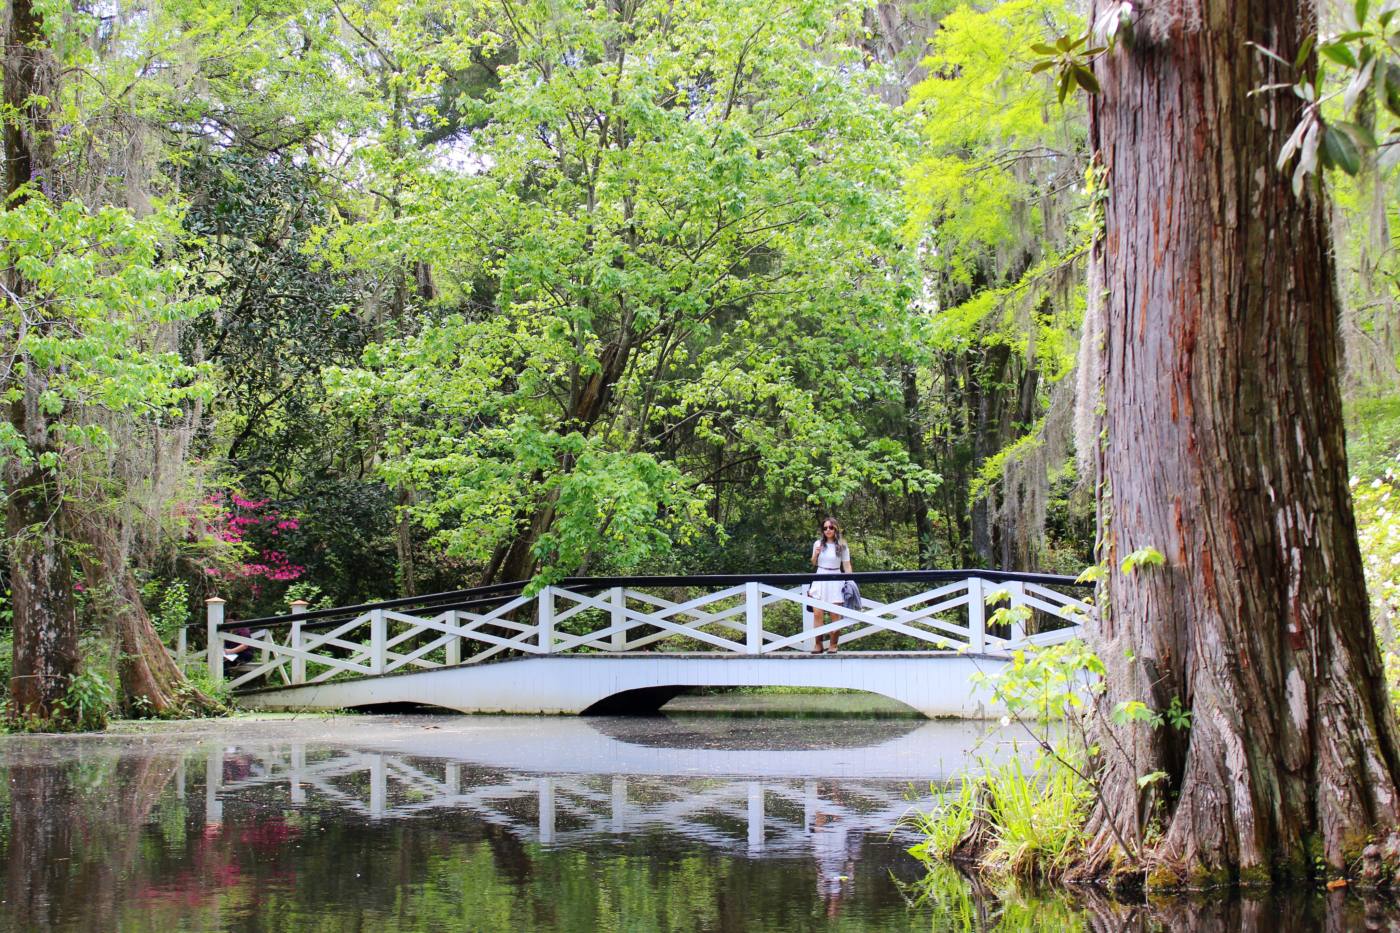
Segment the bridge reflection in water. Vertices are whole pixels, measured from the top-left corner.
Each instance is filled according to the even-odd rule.
[[[1006,739],[977,740],[982,730],[962,724],[909,721],[786,721],[776,733],[772,724],[720,719],[630,720],[475,718],[454,731],[456,720],[398,735],[391,748],[332,747],[304,742],[207,748],[204,755],[205,824],[213,829],[223,822],[225,805],[250,801],[261,807],[310,807],[371,821],[410,819],[461,810],[526,842],[575,847],[610,838],[659,832],[727,852],[758,857],[812,855],[821,863],[851,857],[864,834],[890,834],[930,786],[975,767],[974,760],[999,759],[1013,752]]]

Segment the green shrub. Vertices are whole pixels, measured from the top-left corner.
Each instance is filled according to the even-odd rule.
[[[228,685],[228,681],[223,679],[215,680],[210,676],[207,666],[201,664],[186,670],[186,678],[190,687],[202,693],[215,701],[226,709],[233,707],[232,693]]]
[[[86,666],[72,678],[63,698],[57,704],[70,720],[74,728],[81,731],[98,731],[105,728],[116,699],[116,694],[113,686],[101,670],[94,666]]]

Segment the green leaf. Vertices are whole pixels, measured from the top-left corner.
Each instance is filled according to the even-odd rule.
[[[1130,575],[1141,567],[1148,567],[1161,566],[1165,564],[1165,556],[1154,547],[1146,546],[1133,551],[1123,560],[1120,568],[1122,573]]]
[[[1315,34],[1311,34],[1305,38],[1294,60],[1294,69],[1301,70],[1312,53],[1317,38]]]
[[[1076,582],[1081,583],[1086,583],[1095,582],[1101,578],[1104,570],[1103,565],[1096,564],[1085,568],[1076,578]]]
[[[1344,121],[1335,121],[1330,125],[1346,132],[1352,139],[1358,149],[1368,149],[1373,150],[1378,148],[1378,142],[1372,131],[1363,125]]]
[[[1349,68],[1354,69],[1358,67],[1358,63],[1350,47],[1344,43],[1330,42],[1319,47],[1320,53],[1335,62]]]
[[[1325,160],[1349,175],[1355,175],[1360,169],[1361,161],[1356,145],[1349,134],[1333,125],[1328,125],[1323,128],[1322,150]]]
[[[1400,117],[1400,65],[1393,62],[1387,62],[1384,67],[1384,85],[1383,102],[1385,107],[1393,116]]]
[[[1077,64],[1072,67],[1075,80],[1085,91],[1091,94],[1098,94],[1100,91],[1100,86],[1092,72],[1087,68]]]

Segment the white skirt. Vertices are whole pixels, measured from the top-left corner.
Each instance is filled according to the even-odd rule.
[[[808,590],[808,595],[813,598],[822,600],[839,606],[843,603],[842,590],[844,580],[838,579],[827,581],[818,580],[812,582]],[[816,573],[836,573],[840,571],[818,569]]]

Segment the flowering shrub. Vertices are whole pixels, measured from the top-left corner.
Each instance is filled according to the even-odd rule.
[[[292,562],[277,540],[298,531],[299,520],[283,516],[267,499],[248,499],[236,493],[212,496],[208,501],[214,514],[210,522],[210,534],[238,555],[235,561],[222,567],[210,567],[205,571],[212,577],[229,585],[245,584],[252,598],[258,599],[266,583],[287,583],[299,579],[305,572],[305,567]]]
[[[1392,700],[1400,706],[1400,573],[1400,495],[1396,495],[1400,481],[1392,464],[1380,478],[1365,483],[1354,476],[1351,480],[1358,526],[1358,532],[1373,620],[1382,649]]]

